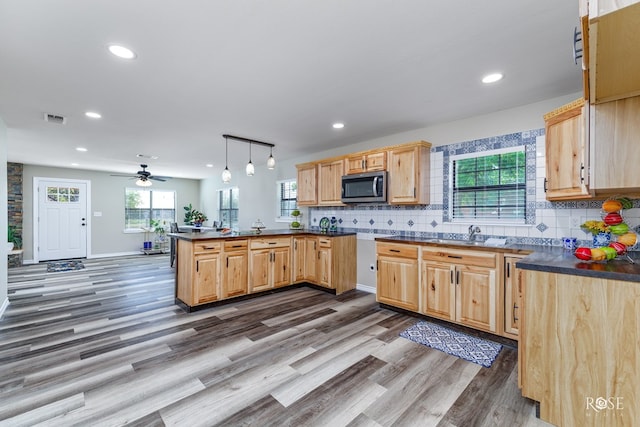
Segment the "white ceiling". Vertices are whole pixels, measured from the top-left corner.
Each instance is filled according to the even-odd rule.
[[[158,160],[145,160],[153,174],[199,179],[216,175],[224,168],[224,133],[275,143],[275,159],[290,158],[383,136],[535,102],[581,90],[581,70],[572,61],[572,32],[578,21],[578,0],[470,0],[448,1],[408,0],[134,0],[0,0],[0,115],[8,128],[8,159],[13,162],[68,167],[75,161],[80,168],[124,173],[137,172],[141,154],[158,156]],[[241,171],[248,159],[248,144],[229,141],[229,168]],[[110,55],[105,47],[115,42],[135,49],[138,59],[129,62]],[[505,73],[504,81],[488,86],[479,83],[483,74],[497,70]],[[43,112],[67,117],[67,125],[57,125],[43,121]],[[253,163],[265,163],[269,149],[253,146]],[[83,116],[88,109],[102,113],[99,121]],[[345,129],[335,131],[330,125],[337,120],[345,123]],[[84,154],[74,150],[77,145],[89,149]],[[215,163],[214,169],[204,167],[206,163]]]

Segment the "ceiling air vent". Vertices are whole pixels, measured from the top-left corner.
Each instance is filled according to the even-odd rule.
[[[63,116],[56,115],[47,113],[44,114],[44,119],[46,122],[50,122],[56,124],[66,124],[66,118]]]

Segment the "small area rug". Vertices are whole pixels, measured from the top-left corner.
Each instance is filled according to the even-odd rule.
[[[63,261],[47,262],[47,272],[57,272],[79,270],[86,268],[82,262],[83,261],[75,260],[68,261]]]
[[[442,351],[446,353],[480,365],[486,367],[490,367],[502,348],[501,344],[465,334],[439,325],[424,321],[420,321],[399,334],[400,336],[420,344]]]

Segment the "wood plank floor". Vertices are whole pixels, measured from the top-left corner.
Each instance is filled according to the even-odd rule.
[[[304,287],[187,314],[173,303],[174,277],[166,255],[85,260],[85,270],[46,274],[46,263],[9,269],[9,306],[0,322],[0,425],[21,426],[113,426],[118,425],[153,426],[547,426],[535,417],[534,403],[520,396],[517,386],[517,350],[504,347],[496,362],[488,369],[398,337],[399,332],[416,322],[416,318],[379,307],[373,295],[355,290],[339,296]]]

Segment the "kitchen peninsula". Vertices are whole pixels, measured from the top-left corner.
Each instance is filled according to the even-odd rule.
[[[264,230],[259,234],[253,231],[224,235],[217,232],[195,233],[171,233],[170,237],[176,239],[176,302],[189,311],[201,308],[225,299],[271,291],[293,285],[304,284],[316,285],[337,294],[355,289],[357,268],[356,247],[356,233],[338,232],[328,233],[294,230]]]

